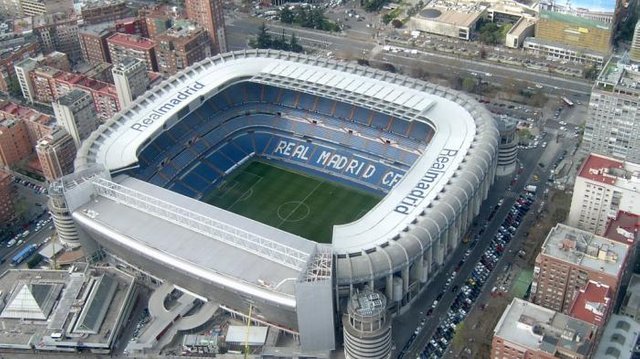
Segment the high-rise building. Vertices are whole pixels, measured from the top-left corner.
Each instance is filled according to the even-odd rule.
[[[535,38],[526,40],[525,48],[566,60],[580,61],[573,53],[591,53],[591,57],[600,59],[605,58],[611,52],[613,36],[616,29],[623,1],[597,2],[583,2],[579,3],[544,0],[539,3],[539,19],[535,28]]]
[[[58,128],[52,134],[40,140],[36,147],[36,151],[45,178],[49,183],[65,175],[72,173],[74,169],[73,163],[76,155],[76,146],[72,137],[63,128]]]
[[[0,168],[5,166],[9,167],[13,166],[30,155],[33,151],[33,147],[31,144],[27,128],[24,122],[18,119],[0,119]]]
[[[31,58],[27,58],[14,64],[14,68],[18,81],[20,85],[23,97],[29,102],[34,103],[35,95],[30,76],[31,72],[38,66],[37,60]]]
[[[203,60],[211,55],[210,44],[210,40],[205,30],[199,25],[186,20],[177,20],[172,28],[163,33],[156,36],[155,41],[157,44],[156,54],[159,72],[168,75],[174,74],[181,70],[186,68],[199,61]]]
[[[567,221],[569,225],[600,235],[604,234],[610,220],[616,218],[619,211],[635,214],[640,214],[640,192],[636,184],[640,179],[640,165],[592,153],[585,159],[576,176],[569,215]]]
[[[91,64],[96,64],[106,62],[111,63],[107,42],[107,38],[111,36],[114,32],[114,29],[110,22],[106,24],[102,24],[82,27],[79,31],[80,46],[81,46],[83,60]]]
[[[74,12],[74,5],[73,0],[20,0],[22,12],[24,16],[32,16],[52,14],[54,13],[61,12],[69,14]]]
[[[138,59],[132,58],[124,58],[121,63],[114,66],[112,70],[115,86],[120,104],[120,108],[125,108],[133,101],[147,90],[149,85],[149,77],[144,63]]]
[[[148,33],[148,37],[153,39],[156,36],[166,31],[172,27],[174,19],[182,18],[183,14],[175,11],[175,7],[172,7],[164,5],[157,5],[157,6],[140,9],[139,14],[144,18],[146,27]]]
[[[80,148],[81,143],[85,139],[98,127],[99,123],[97,115],[94,106],[91,94],[82,90],[75,89],[60,98],[55,102],[52,103],[55,115],[58,120],[59,125],[63,127],[71,136],[74,140],[76,148]]]
[[[636,62],[640,62],[640,21],[638,21],[635,26],[632,41],[629,52],[629,56],[631,60]]]
[[[154,41],[134,35],[130,35],[121,33],[115,33],[107,39],[108,47],[112,62],[115,64],[122,62],[124,58],[129,57],[138,59],[144,62],[147,69],[147,71],[157,71],[157,67],[155,47],[156,45]]]
[[[35,57],[38,53],[38,44],[35,42],[29,42],[22,45],[15,46],[8,49],[0,49],[0,91],[4,92],[8,92],[9,88],[9,84],[11,80],[15,79],[15,73],[14,64],[23,59],[29,57]]]
[[[575,297],[580,291],[586,287],[589,281],[593,281],[609,287],[611,291],[611,298],[615,298],[626,270],[629,256],[629,246],[588,232],[561,224],[557,224],[548,234],[535,261],[534,276],[531,288],[531,297],[533,302],[546,308],[567,314],[569,313]]]
[[[613,56],[604,67],[593,86],[590,99],[584,133],[582,147],[584,151],[604,154],[634,162],[640,163],[640,88],[637,84],[640,73],[638,65],[631,63],[626,56]]]
[[[517,298],[514,298],[504,311],[494,331],[490,358],[511,359],[532,358],[539,359],[567,358],[580,359],[590,359],[596,348],[597,341],[596,339],[598,327],[594,325]]]
[[[211,41],[212,49],[213,54],[223,53],[227,51],[227,47],[222,0],[185,0],[185,9],[187,18],[194,21],[204,27],[208,33]]]
[[[13,185],[12,176],[8,173],[0,169],[0,227],[7,224],[14,219],[15,213],[13,204],[14,202],[14,194],[15,192],[12,187]]]

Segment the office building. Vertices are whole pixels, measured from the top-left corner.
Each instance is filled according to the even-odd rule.
[[[96,24],[108,22],[111,22],[131,16],[132,11],[127,5],[126,1],[122,0],[108,1],[110,0],[85,0],[78,4],[80,16],[84,24]]]
[[[129,57],[138,59],[145,63],[147,71],[157,71],[156,53],[155,49],[156,45],[152,40],[133,35],[131,35],[120,33],[116,33],[109,37],[107,41],[112,63],[117,64],[123,61],[124,58]]]
[[[564,48],[580,50],[581,49],[606,55],[611,52],[613,35],[617,26],[619,7],[623,5],[621,1],[602,2],[594,1],[589,1],[577,3],[573,2],[559,2],[551,0],[544,0],[539,5],[539,19],[535,28],[535,37],[532,41],[539,42],[543,45],[553,45]]]
[[[58,352],[63,357],[77,356],[76,352],[91,353],[95,356],[109,354],[121,332],[126,326],[128,317],[135,304],[137,295],[135,278],[113,267],[92,267],[84,263],[75,263],[67,270],[13,269],[6,271],[0,279],[0,290],[5,304],[0,312],[0,317],[8,330],[0,330],[0,347],[13,353],[19,353],[37,357],[41,352],[51,356],[51,352]]]
[[[36,146],[36,151],[45,178],[49,183],[65,175],[72,173],[74,169],[73,162],[76,155],[76,146],[72,137],[63,128],[58,128],[56,131],[40,140]]]
[[[640,192],[637,188],[637,183],[640,179],[640,165],[596,154],[590,153],[584,161],[577,174],[573,190],[572,200],[567,222],[571,226],[600,235],[604,234],[610,220],[615,219],[619,211],[635,214],[640,214]]]
[[[212,47],[212,54],[216,54],[226,52],[227,48],[222,0],[185,0],[185,9],[187,18],[197,23],[206,29],[209,35]]]
[[[596,336],[598,327],[594,325],[520,299],[515,297],[504,311],[494,331],[491,350],[491,358],[510,359],[532,358],[541,359],[563,358],[590,359],[596,348]]]
[[[593,357],[595,359],[613,358],[618,359],[632,359],[638,357],[638,349],[636,345],[640,334],[640,324],[636,321],[630,318],[624,316],[613,314],[606,325],[598,343],[597,348]]]
[[[146,70],[145,64],[140,60],[132,58],[124,58],[122,62],[114,66],[112,70],[114,82],[120,105],[120,108],[125,108],[140,95],[146,91],[149,85],[149,76]]]
[[[637,65],[630,62],[628,56],[613,56],[603,68],[593,86],[589,104],[589,108],[585,126],[582,149],[587,153],[592,152],[603,154],[633,162],[640,163],[640,103],[640,89],[637,85],[640,77],[640,69]]]
[[[113,26],[109,23],[102,25],[103,24],[83,27],[79,30],[79,36],[83,60],[91,64],[106,63],[111,63],[107,42],[107,38],[109,37],[115,32]]]
[[[24,122],[18,119],[9,118],[0,120],[0,168],[5,167],[12,167],[22,160],[27,158],[31,154],[33,153],[33,147],[31,144],[27,128]]]
[[[561,224],[557,224],[548,234],[535,261],[534,276],[531,288],[531,302],[553,310],[568,314],[575,298],[582,289],[591,281],[607,286],[611,289],[610,297],[615,298],[626,270],[628,260],[629,246],[591,233]]]
[[[168,75],[172,75],[211,55],[209,38],[204,28],[192,22],[184,20],[177,20],[173,27],[161,34],[156,36],[155,41],[157,45],[156,54],[159,72]]]
[[[31,16],[46,15],[60,12],[70,14],[74,12],[74,7],[73,0],[19,0],[21,5],[22,13],[23,16]]]
[[[12,177],[9,173],[4,171],[0,169],[0,227],[5,225],[12,221],[15,215],[14,206],[14,196],[15,192],[13,188],[13,182]]]
[[[62,97],[55,102],[52,103],[55,115],[58,120],[59,125],[63,127],[71,136],[75,142],[76,148],[80,148],[81,142],[91,134],[98,127],[99,123],[95,110],[91,94],[85,91],[79,90],[73,90]]]

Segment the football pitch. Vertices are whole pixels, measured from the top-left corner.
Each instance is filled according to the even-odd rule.
[[[203,198],[204,202],[320,243],[330,243],[333,225],[348,223],[361,217],[380,201],[381,197],[364,191],[348,187],[319,177],[315,177],[258,160],[253,160],[236,170],[216,189]]]

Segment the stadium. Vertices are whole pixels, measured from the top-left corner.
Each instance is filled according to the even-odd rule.
[[[368,287],[384,294],[387,314],[394,315],[409,308],[459,243],[487,195],[495,175],[499,136],[491,115],[478,103],[461,93],[415,79],[349,63],[305,55],[268,50],[250,50],[219,55],[199,63],[160,83],[102,126],[83,143],[76,159],[76,172],[50,185],[52,201],[64,209],[54,213],[54,221],[63,239],[82,243],[86,255],[96,259],[107,258],[153,281],[167,281],[216,304],[235,315],[246,316],[252,307],[252,320],[277,328],[298,338],[302,352],[330,351],[339,346],[340,320],[353,293]]]

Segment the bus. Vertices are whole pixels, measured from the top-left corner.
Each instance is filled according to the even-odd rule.
[[[562,101],[570,107],[572,107],[574,104],[571,100],[566,97],[561,97]]]
[[[37,244],[30,244],[21,250],[13,257],[12,258],[11,262],[11,266],[17,266],[23,262],[29,257],[36,251],[38,247]]]

